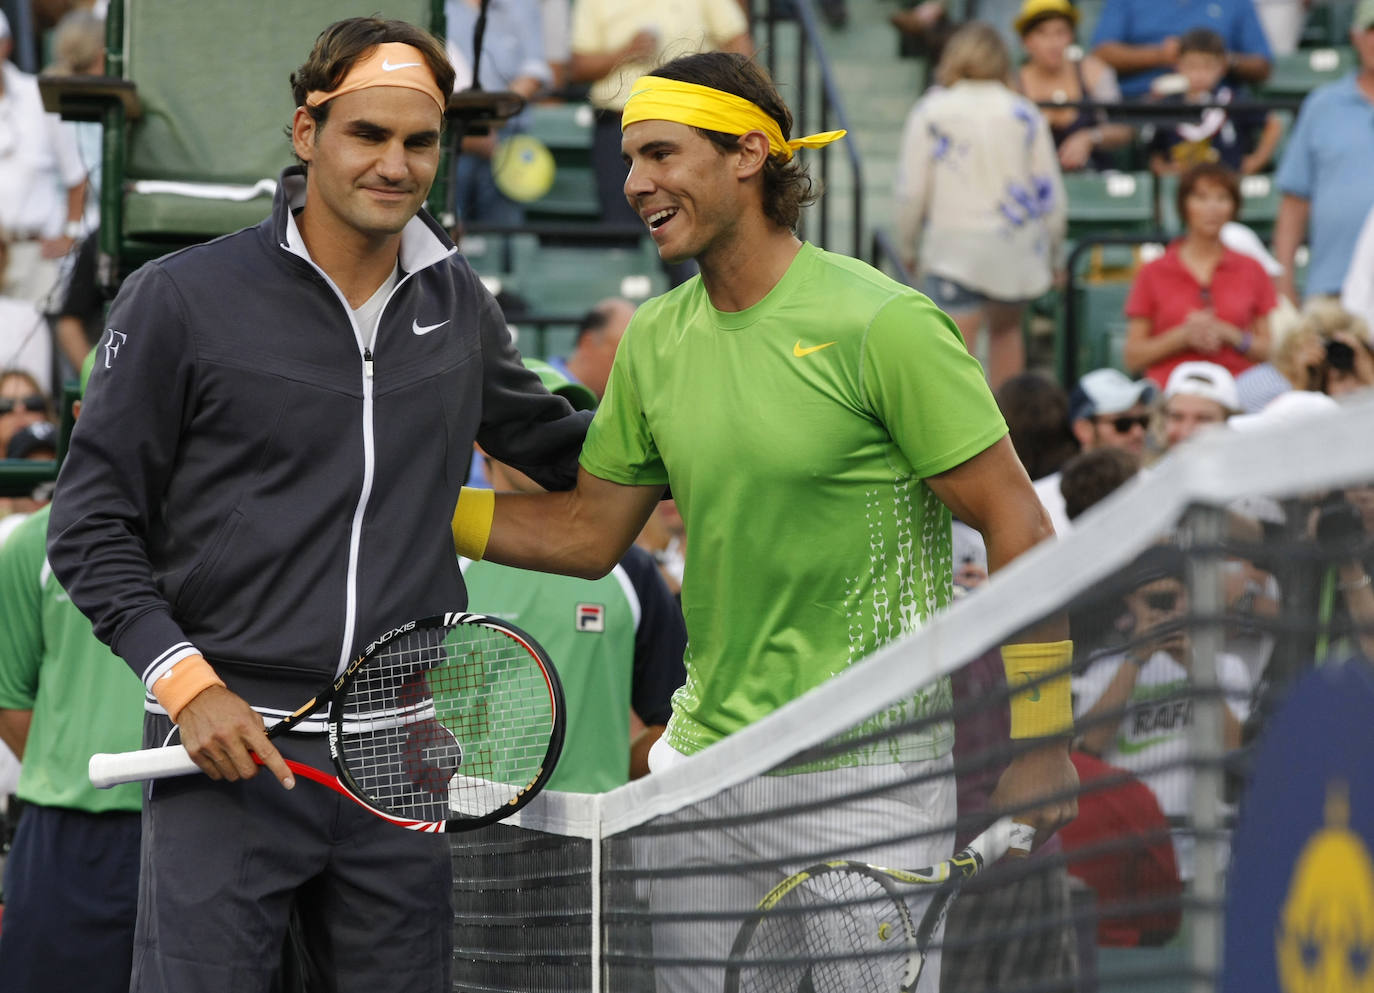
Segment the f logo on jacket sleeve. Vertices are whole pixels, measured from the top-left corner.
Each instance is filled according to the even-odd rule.
[[[106,328],[108,336],[104,344],[105,352],[105,368],[110,369],[120,349],[127,339],[127,334],[112,328]]]

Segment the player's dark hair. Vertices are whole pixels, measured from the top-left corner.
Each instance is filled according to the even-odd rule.
[[[659,77],[706,86],[739,96],[755,104],[776,121],[785,139],[790,139],[793,123],[791,114],[764,70],[748,57],[736,53],[708,52],[681,57],[655,69],[653,74]],[[801,208],[815,202],[820,193],[797,155],[787,160],[775,155],[769,155],[762,170],[764,214],[774,223],[788,230],[795,230],[799,221]],[[739,136],[700,128],[693,129],[725,151],[739,148]]]
[[[1208,28],[1199,27],[1190,30],[1179,36],[1178,52],[1180,56],[1186,53],[1198,53],[1224,57],[1227,53],[1225,41],[1220,34]]]
[[[452,93],[455,81],[455,70],[449,61],[443,44],[430,33],[405,21],[375,17],[355,17],[332,23],[321,32],[305,62],[289,75],[295,107],[304,107],[320,127],[327,121],[332,100],[315,107],[306,107],[306,96],[313,91],[330,91],[338,87],[356,63],[367,56],[380,44],[396,42],[411,45],[419,50],[429,66],[441,94]],[[287,135],[292,132],[288,124]]]
[[[1189,168],[1180,176],[1176,197],[1177,216],[1186,223],[1186,202],[1199,184],[1205,181],[1213,182],[1221,186],[1229,196],[1233,206],[1231,219],[1235,220],[1239,214],[1242,202],[1242,198],[1238,174],[1224,163],[1218,162],[1203,162]]]

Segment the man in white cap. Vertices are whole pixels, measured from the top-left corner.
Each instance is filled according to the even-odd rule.
[[[1139,458],[1144,454],[1149,415],[1148,404],[1153,399],[1155,387],[1148,379],[1134,380],[1114,368],[1100,368],[1083,375],[1070,394],[1069,415],[1070,427],[1082,451],[1111,447],[1125,450]],[[1072,530],[1060,488],[1060,472],[1055,472],[1034,482],[1035,491],[1051,517],[1057,536]]]
[[[1176,366],[1165,385],[1163,409],[1166,447],[1171,449],[1204,428],[1225,423],[1229,417],[1240,412],[1241,408],[1236,382],[1230,371],[1215,363],[1203,361],[1188,361]]]
[[[14,44],[7,18],[0,10],[0,227],[9,233],[10,261],[3,289],[7,295],[42,305],[57,282],[61,260],[81,238],[87,172],[72,134],[64,130],[57,115],[45,113],[36,78],[8,61]]]

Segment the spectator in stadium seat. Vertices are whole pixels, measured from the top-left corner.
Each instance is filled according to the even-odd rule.
[[[1158,947],[1174,937],[1182,921],[1182,884],[1174,849],[1169,839],[1169,823],[1154,793],[1134,775],[1078,748],[1070,753],[1082,785],[1079,816],[1059,833],[1067,860],[1067,871],[1088,885],[1095,896],[1096,944],[1106,947]]]
[[[455,78],[441,43],[421,27],[381,18],[351,18],[326,26],[291,79],[291,146],[300,163],[282,171],[272,214],[259,225],[141,266],[120,287],[49,517],[48,557],[54,573],[97,632],[146,683],[145,745],[180,741],[205,774],[152,784],[146,799],[133,991],[264,990],[278,963],[294,897],[326,988],[449,991],[453,934],[450,848],[444,836],[401,831],[314,784],[297,785],[282,756],[328,768],[328,746],[321,734],[287,733],[269,741],[263,728],[319,691],[370,639],[407,619],[466,607],[467,599],[446,527],[475,440],[549,487],[571,486],[589,415],[550,395],[518,359],[499,308],[423,206],[439,165],[444,109]]]
[[[52,35],[53,60],[43,71],[42,76],[102,76],[106,70],[105,52],[106,36],[104,16],[90,9],[75,7],[63,16]],[[87,232],[93,231],[99,223],[102,162],[102,143],[103,125],[98,121],[63,121],[62,126],[75,140],[81,159],[87,170],[87,186],[84,192],[85,204],[83,223]],[[85,350],[72,365],[73,372],[80,369]]]
[[[681,515],[674,500],[670,498],[660,501],[635,540],[636,544],[647,551],[653,557],[665,582],[673,593],[680,600],[685,562],[686,534]]]
[[[1238,374],[1269,357],[1270,343],[1268,316],[1277,302],[1275,286],[1259,262],[1227,247],[1220,237],[1223,226],[1234,218],[1242,202],[1237,175],[1220,163],[1204,163],[1189,168],[1180,178],[1177,194],[1178,213],[1184,224],[1184,235],[1170,244],[1163,256],[1143,265],[1137,272],[1124,309],[1129,320],[1123,354],[1125,365],[1133,371],[1143,371],[1161,387],[1177,364],[1192,360],[1213,361]]]
[[[609,575],[595,581],[464,560],[464,577],[474,608],[510,621],[537,639],[556,662],[563,685],[569,722],[560,760],[547,788],[578,792],[604,792],[648,773],[647,753],[663,731],[671,712],[671,695],[686,679],[682,661],[687,639],[680,606],[665,583],[648,551],[632,545]],[[563,377],[547,363],[525,359],[551,392],[565,397],[577,409],[594,409],[597,399],[590,390]],[[543,492],[543,488],[518,470],[484,455],[486,475],[496,490],[511,492]]]
[[[1155,124],[1149,141],[1150,167],[1157,175],[1176,174],[1200,162],[1220,162],[1243,175],[1255,174],[1268,166],[1282,136],[1282,126],[1276,113],[1260,111],[1227,111],[1224,106],[1253,99],[1243,86],[1224,83],[1228,62],[1224,39],[1210,28],[1194,28],[1179,38],[1179,51],[1175,68],[1188,87],[1184,92],[1166,95],[1158,101],[1161,106],[1182,107],[1188,104],[1209,104],[1199,119],[1183,119],[1175,124]]]
[[[1371,357],[1371,338],[1368,324],[1330,298],[1318,298],[1307,302],[1297,326],[1279,343],[1271,362],[1258,365],[1240,375],[1237,382],[1242,409],[1247,414],[1258,413],[1278,396],[1293,390],[1322,392],[1336,397],[1374,385],[1374,361]]]
[[[128,751],[139,747],[143,692],[139,681],[92,633],[91,623],[72,603],[46,563],[45,542],[50,506],[34,511],[0,547],[0,737],[23,762],[17,795],[24,805],[13,844],[4,867],[5,916],[0,935],[0,975],[6,988],[36,992],[75,989],[97,993],[125,993],[129,988],[138,895],[141,789],[136,783],[101,791],[90,784],[85,764],[92,753]]]
[[[1224,367],[1208,362],[1184,362],[1174,368],[1164,389],[1162,411],[1166,451],[1188,439],[1200,430],[1224,424],[1229,417],[1241,412],[1239,395],[1235,379]]]
[[[28,370],[37,383],[39,392],[47,392],[51,386],[52,364],[52,337],[47,321],[37,305],[30,300],[10,295],[3,289],[11,248],[6,232],[0,227],[0,368],[13,367]],[[0,445],[5,440],[0,436]]]
[[[1156,392],[1154,384],[1146,379],[1133,381],[1118,370],[1105,368],[1091,371],[1082,376],[1070,394],[1067,423],[1081,451],[1088,452],[1103,448],[1121,448],[1139,459],[1144,456],[1149,416],[1149,405]],[[1036,480],[1033,488],[1054,523],[1057,535],[1067,533],[1071,528],[1061,487],[1061,471],[1055,471]]]
[[[736,0],[572,0],[570,80],[590,84],[589,101],[597,113],[593,133],[592,156],[603,222],[639,230],[642,222],[626,202],[623,186],[627,170],[621,156],[621,113],[635,79],[672,58],[692,52],[715,50],[753,55],[747,17]]]
[[[978,356],[980,334],[987,329],[987,376],[993,390],[1026,367],[1021,320],[1027,304],[1050,288],[1066,229],[1067,205],[1057,154],[1045,119],[1031,102],[1011,89],[1011,60],[1006,48],[992,27],[977,21],[962,26],[949,40],[935,73],[942,89],[929,92],[910,110],[902,134],[894,191],[897,213],[898,249],[917,286],[956,321],[971,353]]]
[[[99,251],[99,231],[94,231],[83,240],[79,248],[61,300],[55,309],[53,317],[53,338],[64,359],[74,367],[79,369],[83,355],[96,345],[104,328],[106,296],[97,276],[97,266]]]
[[[28,371],[18,368],[0,368],[0,451],[4,451],[13,435],[24,427],[45,420],[52,420],[49,400],[37,378]]]
[[[1093,55],[1071,57],[1079,11],[1067,0],[1026,0],[1014,23],[1027,57],[1018,70],[1019,89],[1026,97],[1038,104],[1050,127],[1062,170],[1069,171],[1087,168],[1106,169],[1115,165],[1108,151],[1130,143],[1134,131],[1127,125],[1108,123],[1105,112],[1083,110],[1073,107],[1058,109],[1043,106],[1049,102],[1073,104],[1082,101],[1116,103],[1122,97],[1112,68]]]
[[[566,357],[550,357],[549,364],[573,382],[585,385],[593,392],[599,401],[604,395],[612,364],[621,339],[635,312],[635,304],[623,298],[607,298],[597,304],[581,318],[573,351]]]
[[[1309,297],[1340,294],[1364,219],[1374,207],[1374,172],[1368,165],[1374,158],[1374,0],[1359,0],[1350,30],[1350,40],[1358,56],[1358,68],[1346,78],[1318,87],[1304,101],[1275,178],[1282,195],[1273,238],[1274,254],[1285,270],[1279,278],[1280,290],[1296,304],[1300,302],[1295,275],[1296,250],[1306,239],[1311,253],[1302,295]]]
[[[1128,450],[1114,447],[1102,447],[1080,453],[1066,463],[1060,475],[1060,490],[1063,497],[1065,512],[1070,521],[1074,521],[1086,511],[1122,486],[1139,472],[1141,465],[1140,456]]]
[[[14,46],[7,18],[0,10],[0,227],[7,231],[11,246],[3,293],[44,307],[59,280],[61,258],[71,251],[83,233],[82,219],[85,206],[86,172],[72,134],[64,130],[57,115],[45,113],[36,77],[19,70],[8,58]]]
[[[1007,423],[1011,442],[1030,479],[1034,482],[1059,470],[1066,461],[1079,451],[1080,445],[1069,424],[1069,396],[1061,386],[1046,374],[1033,370],[1010,378],[994,394],[998,407]]]
[[[1183,581],[1184,555],[1177,547],[1158,545],[1144,551],[1132,568],[1125,601],[1132,624],[1130,645],[1123,652],[1100,657],[1073,681],[1081,749],[1108,763],[1135,773],[1152,789],[1166,816],[1182,818],[1190,811],[1193,771],[1185,762],[1190,754],[1189,735],[1194,716],[1193,661],[1189,630],[1181,621],[1189,613],[1189,594]],[[1222,747],[1232,750],[1240,745],[1241,726],[1248,713],[1251,680],[1244,661],[1231,653],[1219,652],[1215,655],[1216,678],[1225,695],[1222,709]],[[1182,879],[1192,878],[1192,836],[1177,833],[1173,841]]]
[[[709,53],[679,58],[638,81],[624,114],[625,189],[666,261],[696,258],[702,275],[639,308],[621,344],[606,395],[583,449],[578,485],[569,494],[485,494],[465,489],[454,514],[458,545],[508,565],[595,577],[611,568],[641,528],[670,481],[689,534],[683,601],[689,635],[688,682],[674,697],[673,718],[649,757],[654,772],[674,767],[731,733],[758,721],[891,640],[918,627],[950,598],[949,508],[983,533],[993,572],[1051,534],[981,374],[950,321],[927,299],[857,262],[798,241],[794,231],[811,185],[794,152],[842,137],[835,133],[788,140],[791,116],[762,70],[738,54]],[[889,785],[878,804],[901,819],[910,842],[871,848],[872,815],[828,818],[825,845],[864,844],[865,857],[929,860],[953,850],[949,739],[919,732],[902,746],[904,755],[849,753],[793,775],[759,777],[777,800]],[[1062,682],[1050,681],[1012,699],[1012,735],[1023,738],[1028,721],[1045,720],[1039,745],[1013,759],[992,797],[1047,833],[1072,815],[1071,793]],[[1012,686],[1067,666],[1072,650],[1056,617],[1002,650]],[[738,924],[662,920],[654,951],[672,959],[677,948],[724,959]],[[703,879],[703,904],[721,906],[719,885],[730,889],[728,906],[753,906],[777,878],[768,872]],[[720,989],[721,977],[703,968],[684,976],[668,965],[659,970],[664,988]],[[943,681],[910,705],[914,719],[949,704]],[[722,839],[718,834],[673,858],[720,862]],[[933,951],[923,981],[933,989],[938,969]],[[767,836],[741,824],[756,843]]]
[[[57,456],[57,426],[48,421],[41,421],[22,428],[12,436],[5,451],[5,457],[10,460],[53,461]]]
[[[1182,0],[1164,5],[1154,0],[1106,0],[1091,42],[1092,52],[1116,70],[1123,97],[1134,99],[1148,95],[1154,80],[1173,69],[1179,54],[1179,35],[1195,27],[1208,27],[1222,36],[1228,53],[1228,75],[1239,82],[1262,83],[1271,72],[1271,50],[1251,0]]]
[[[512,91],[529,101],[551,86],[554,76],[546,58],[538,0],[488,0],[478,83],[486,91]],[[493,157],[507,140],[528,130],[529,112],[523,111],[505,123],[482,134],[463,134],[454,166],[454,202],[461,222],[516,226],[524,222],[524,206],[504,193],[495,180]],[[474,29],[483,0],[447,0],[445,7],[448,52],[456,71],[455,89],[462,90],[473,85]]]

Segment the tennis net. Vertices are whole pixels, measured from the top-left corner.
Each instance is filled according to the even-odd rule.
[[[1374,595],[1367,582],[1374,518],[1374,406],[1366,400],[1303,422],[1204,436],[1177,450],[1077,520],[1072,534],[1032,551],[920,627],[765,719],[674,767],[601,796],[545,792],[508,822],[454,841],[457,989],[527,991],[903,990],[919,968],[921,992],[1218,989],[1229,838],[1243,801],[1249,747],[1295,676],[1316,664],[1374,652]],[[769,892],[801,870],[840,859],[911,871],[945,859],[992,821],[993,794],[1005,770],[1027,771],[1032,746],[1008,740],[1008,694],[997,647],[1067,613],[1074,633],[1075,749],[1077,819],[1028,859],[1003,860],[966,883],[926,943],[918,928],[935,888],[897,883],[852,888],[820,870],[768,904]]]

